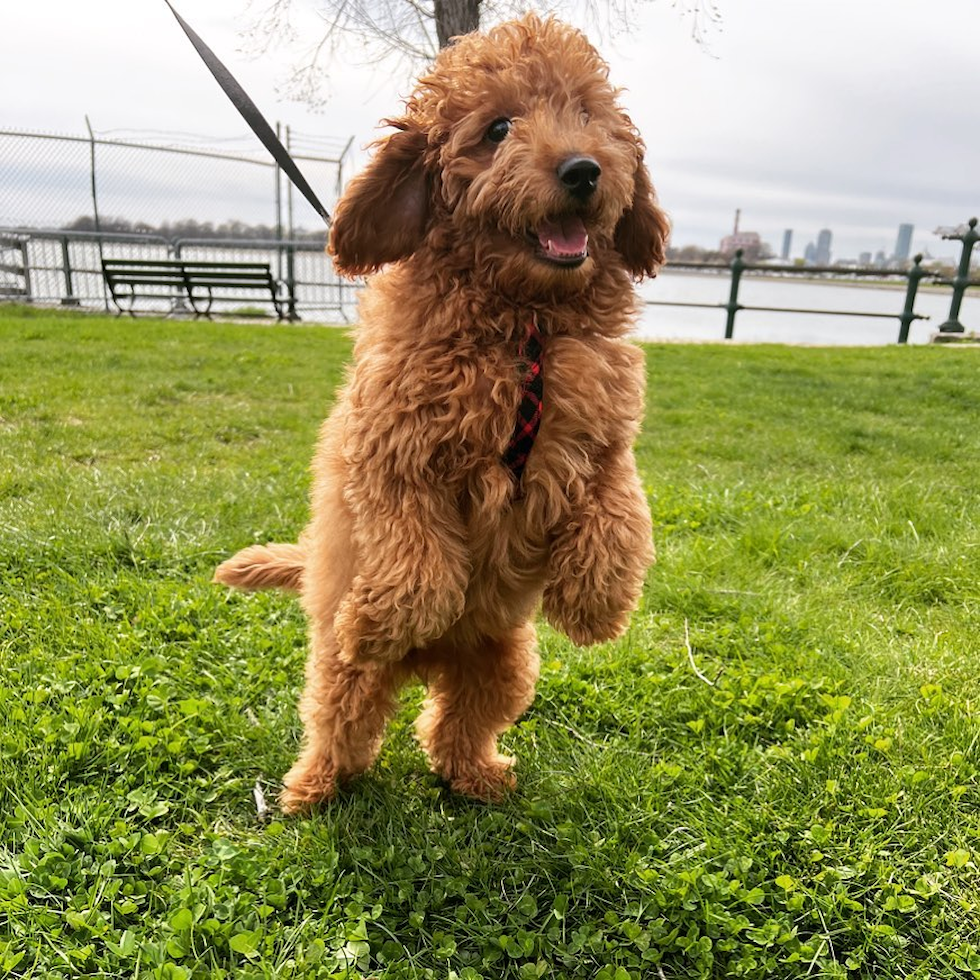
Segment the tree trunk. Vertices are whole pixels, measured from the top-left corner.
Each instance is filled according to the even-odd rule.
[[[434,0],[434,7],[438,40],[440,49],[446,47],[454,37],[474,31],[479,28],[479,8],[481,0]]]

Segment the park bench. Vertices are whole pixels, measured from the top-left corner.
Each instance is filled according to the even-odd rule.
[[[204,316],[210,319],[213,300],[240,299],[243,292],[258,291],[267,294],[281,321],[289,316],[289,301],[283,296],[284,284],[273,277],[269,263],[205,261],[179,259],[169,260],[115,259],[102,259],[103,275],[119,314],[136,315],[136,299],[170,299],[177,310],[185,298],[197,318]]]

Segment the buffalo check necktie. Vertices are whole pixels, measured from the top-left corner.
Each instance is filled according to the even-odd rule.
[[[520,486],[523,473],[540,427],[543,405],[543,373],[541,336],[536,323],[532,320],[519,352],[520,369],[522,374],[521,395],[515,428],[503,456],[504,465],[511,471],[518,486],[518,494],[521,494]]]

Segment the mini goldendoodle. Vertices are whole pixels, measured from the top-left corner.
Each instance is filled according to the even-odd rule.
[[[532,619],[540,604],[548,621],[580,645],[613,639],[625,629],[653,557],[650,517],[631,451],[643,411],[644,367],[642,352],[625,339],[634,315],[633,281],[655,273],[662,260],[668,220],[656,205],[637,132],[617,102],[606,65],[582,34],[554,19],[527,18],[463,37],[439,55],[370,161],[339,201],[329,247],[339,272],[352,276],[375,272],[363,297],[352,371],[322,432],[313,465],[312,518],[298,543],[248,547],[217,568],[216,581],[242,588],[280,587],[299,591],[310,622],[310,648],[300,712],[306,730],[301,754],[284,780],[282,807],[289,812],[331,798],[339,781],[368,769],[377,752],[400,685],[417,676],[429,690],[416,730],[433,768],[458,792],[492,800],[514,785],[513,760],[498,753],[497,739],[531,703],[539,669]]]

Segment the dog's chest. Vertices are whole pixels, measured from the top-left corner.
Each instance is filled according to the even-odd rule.
[[[580,447],[594,453],[625,439],[631,441],[636,421],[642,408],[643,377],[640,350],[625,342],[599,337],[578,338],[559,337],[551,339],[544,356],[544,409],[538,447],[547,451],[539,454],[566,453]]]
[[[529,364],[518,352],[497,351],[461,366],[456,411],[461,439],[450,452],[454,458],[450,466],[467,485],[466,493],[482,512],[492,498],[499,509],[508,509],[524,493],[546,488],[550,499],[577,497],[594,474],[606,447],[632,441],[642,403],[642,354],[630,344],[604,338],[545,337],[541,348],[541,422],[527,450],[527,460],[519,484],[511,462],[513,439],[522,431],[530,409],[527,396]]]

